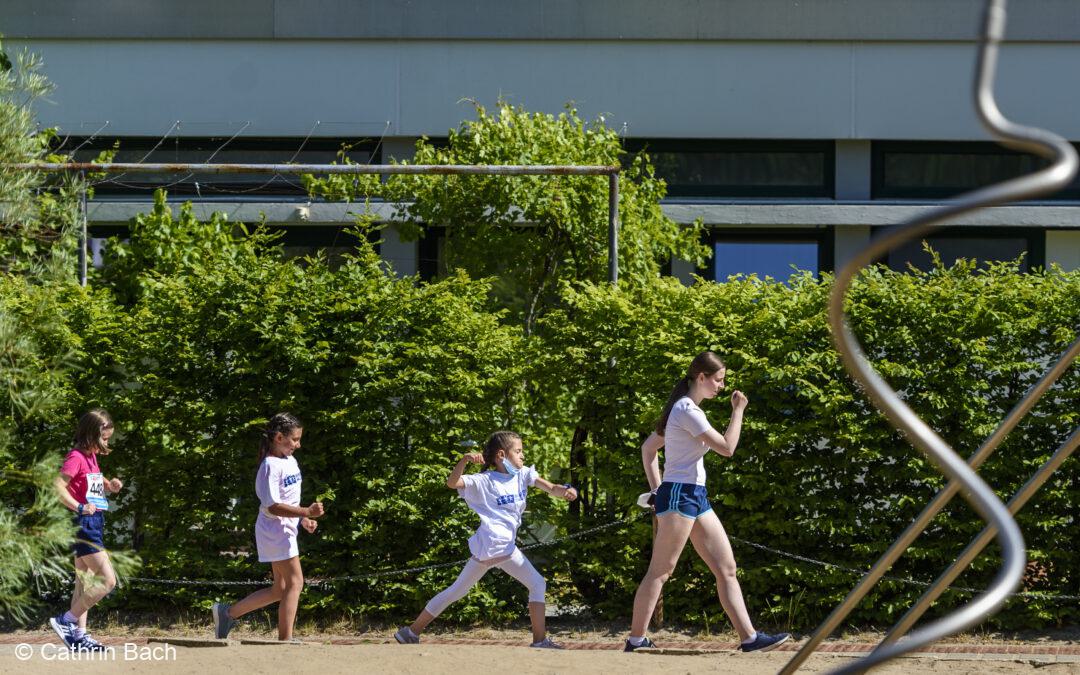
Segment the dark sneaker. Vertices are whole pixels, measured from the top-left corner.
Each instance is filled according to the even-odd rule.
[[[628,638],[625,643],[624,652],[632,652],[638,649],[649,649],[656,648],[656,646],[647,636],[642,643],[638,645],[632,645]]]
[[[220,639],[226,639],[231,629],[235,624],[235,620],[228,616],[228,612],[230,604],[215,602],[212,607],[213,621],[214,619],[215,638]]]
[[[420,638],[412,631],[411,627],[406,626],[397,631],[394,636],[396,641],[401,644],[419,644]]]
[[[69,649],[74,648],[78,640],[73,636],[78,627],[77,623],[64,621],[63,614],[56,617],[50,618],[49,623],[52,628]]]
[[[554,649],[559,650],[564,649],[564,647],[548,638],[544,638],[543,640],[531,643],[529,647],[540,649]]]
[[[739,649],[744,652],[767,652],[776,648],[791,638],[791,633],[783,633],[775,635],[771,635],[759,630],[756,637],[753,642],[740,644]]]
[[[107,650],[106,646],[92,638],[89,633],[84,633],[84,635],[75,642],[71,647],[71,651],[82,652],[104,652]]]

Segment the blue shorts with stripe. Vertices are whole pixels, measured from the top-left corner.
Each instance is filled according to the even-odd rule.
[[[74,520],[78,528],[73,546],[74,557],[80,557],[96,553],[108,551],[104,546],[103,535],[105,515],[103,511],[97,511],[91,515],[74,516]]]
[[[657,516],[672,512],[691,519],[696,519],[712,510],[705,486],[683,483],[663,482],[657,490],[655,500],[655,508]]]

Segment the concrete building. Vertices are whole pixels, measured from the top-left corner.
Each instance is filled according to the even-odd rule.
[[[182,3],[165,0],[7,0],[0,5],[0,26],[7,48],[27,47],[42,56],[57,94],[39,109],[40,120],[90,148],[121,140],[122,160],[174,161],[328,161],[344,141],[354,143],[353,156],[365,162],[409,157],[416,137],[441,137],[473,113],[463,98],[491,104],[500,96],[530,109],[557,112],[571,100],[587,118],[602,114],[632,148],[647,147],[671,186],[665,211],[681,223],[700,218],[709,225],[716,258],[707,274],[719,279],[740,271],[785,276],[790,264],[819,271],[837,267],[874,234],[949,195],[1030,170],[1038,162],[991,144],[975,118],[970,96],[982,0],[470,0],[188,0]],[[1080,141],[1080,5],[1074,0],[1026,0],[1010,3],[1007,39],[1000,58],[997,96],[1009,117]],[[1027,266],[1080,267],[1080,183],[1047,201],[985,210],[930,238],[946,258],[1010,259],[1025,252]],[[262,212],[315,243],[326,243],[349,217],[342,205],[306,204],[293,179],[238,176],[224,183],[192,177],[171,186],[171,194],[252,221]],[[144,209],[160,176],[124,176],[100,187],[89,214],[99,233]],[[402,242],[390,231],[381,251],[402,275],[424,268],[417,244]],[[923,253],[915,245],[890,255],[889,265],[926,264]],[[689,266],[675,260],[672,273],[688,279]]]

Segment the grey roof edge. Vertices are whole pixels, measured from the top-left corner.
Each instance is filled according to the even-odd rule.
[[[951,0],[944,2],[921,0],[711,0],[474,0],[468,3],[427,0],[177,0],[6,0],[0,4],[0,34],[23,39],[155,39],[550,40],[627,40],[928,41],[970,41],[976,39],[984,4],[982,0]],[[1080,41],[1080,4],[1072,0],[1027,0],[1010,4],[1007,40],[1042,42]]]

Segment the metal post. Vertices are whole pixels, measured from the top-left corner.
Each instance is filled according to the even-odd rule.
[[[79,279],[80,285],[84,287],[87,285],[88,271],[88,222],[87,193],[88,187],[86,171],[79,171],[79,178],[80,200],[80,212],[81,220],[80,227],[78,261],[79,269]]]
[[[617,285],[619,269],[618,254],[618,231],[619,223],[618,219],[619,197],[619,176],[616,172],[609,174],[609,198],[608,231],[609,280],[613,285]]]

